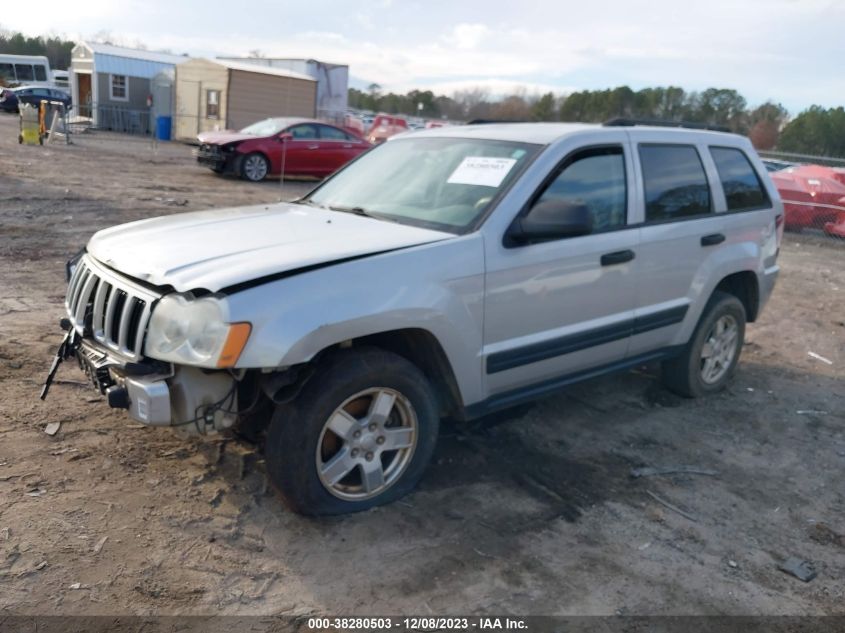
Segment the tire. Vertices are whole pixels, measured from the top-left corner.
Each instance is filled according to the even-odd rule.
[[[690,340],[679,356],[663,362],[662,367],[663,382],[670,390],[684,397],[699,397],[722,390],[730,380],[736,368],[744,341],[746,314],[743,304],[736,296],[716,290],[709,301]]]
[[[403,357],[375,348],[351,348],[339,351],[323,361],[293,402],[277,405],[267,432],[265,454],[268,473],[290,510],[309,515],[334,515],[361,511],[398,500],[415,487],[429,462],[437,440],[439,420],[435,394],[428,381],[419,369]]]
[[[254,152],[247,155],[242,159],[240,167],[240,173],[243,179],[253,182],[259,182],[265,179],[269,173],[269,163],[266,157],[262,154],[258,152]]]

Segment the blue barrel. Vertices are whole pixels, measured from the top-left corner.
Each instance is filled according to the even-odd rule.
[[[171,139],[172,116],[158,116],[156,119],[156,139],[168,141]]]

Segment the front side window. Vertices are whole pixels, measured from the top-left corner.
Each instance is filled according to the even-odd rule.
[[[719,147],[711,147],[710,151],[718,171],[729,211],[737,211],[759,209],[769,205],[768,196],[762,186],[760,180],[747,157],[741,150],[735,148]]]
[[[17,81],[21,82],[24,81],[30,81],[34,79],[33,67],[29,64],[15,64],[15,68],[17,77]]]
[[[111,98],[115,100],[128,100],[127,85],[127,77],[124,75],[111,75]]]
[[[639,145],[639,152],[643,175],[646,210],[645,218],[647,222],[673,220],[710,213],[711,209],[710,191],[702,162],[695,147],[687,145],[649,145]]]
[[[33,65],[34,73],[36,81],[47,81],[46,68],[42,65]]]
[[[580,152],[567,160],[562,170],[543,192],[536,202],[537,205],[552,199],[573,204],[586,206],[592,218],[592,232],[597,233],[625,226],[627,200],[624,155],[621,147],[605,147],[591,149]]]
[[[206,90],[206,117],[210,119],[219,119],[219,112],[220,90]]]
[[[390,141],[368,152],[345,168],[305,199],[306,203],[331,209],[365,214],[402,223],[459,233],[471,227],[480,220],[497,195],[507,187],[537,152],[541,146],[515,142],[465,138],[408,138]]]

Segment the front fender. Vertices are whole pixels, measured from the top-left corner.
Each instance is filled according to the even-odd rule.
[[[470,403],[482,399],[480,351],[482,347],[484,268],[482,237],[476,233],[469,235],[326,266],[232,294],[228,299],[231,321],[250,321],[253,327],[250,339],[237,364],[239,368],[279,368],[308,362],[320,351],[344,341],[374,334],[409,328],[426,330],[437,339],[452,367],[464,403]]]

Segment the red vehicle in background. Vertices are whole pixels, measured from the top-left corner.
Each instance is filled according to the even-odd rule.
[[[805,228],[823,229],[829,235],[845,237],[845,170],[817,165],[799,165],[769,173],[772,180],[779,192],[784,205],[785,219],[785,228],[791,230],[801,230]]]
[[[383,142],[388,138],[396,134],[409,131],[409,127],[406,120],[400,117],[384,114],[378,114],[374,119],[367,136],[367,140],[374,144],[379,144]]]
[[[324,177],[330,175],[371,147],[370,143],[346,130],[317,120],[300,118],[270,118],[253,124],[239,131],[206,132],[198,136],[200,146],[196,153],[197,161],[218,173],[230,173],[254,182],[262,181],[269,176],[290,175]]]

